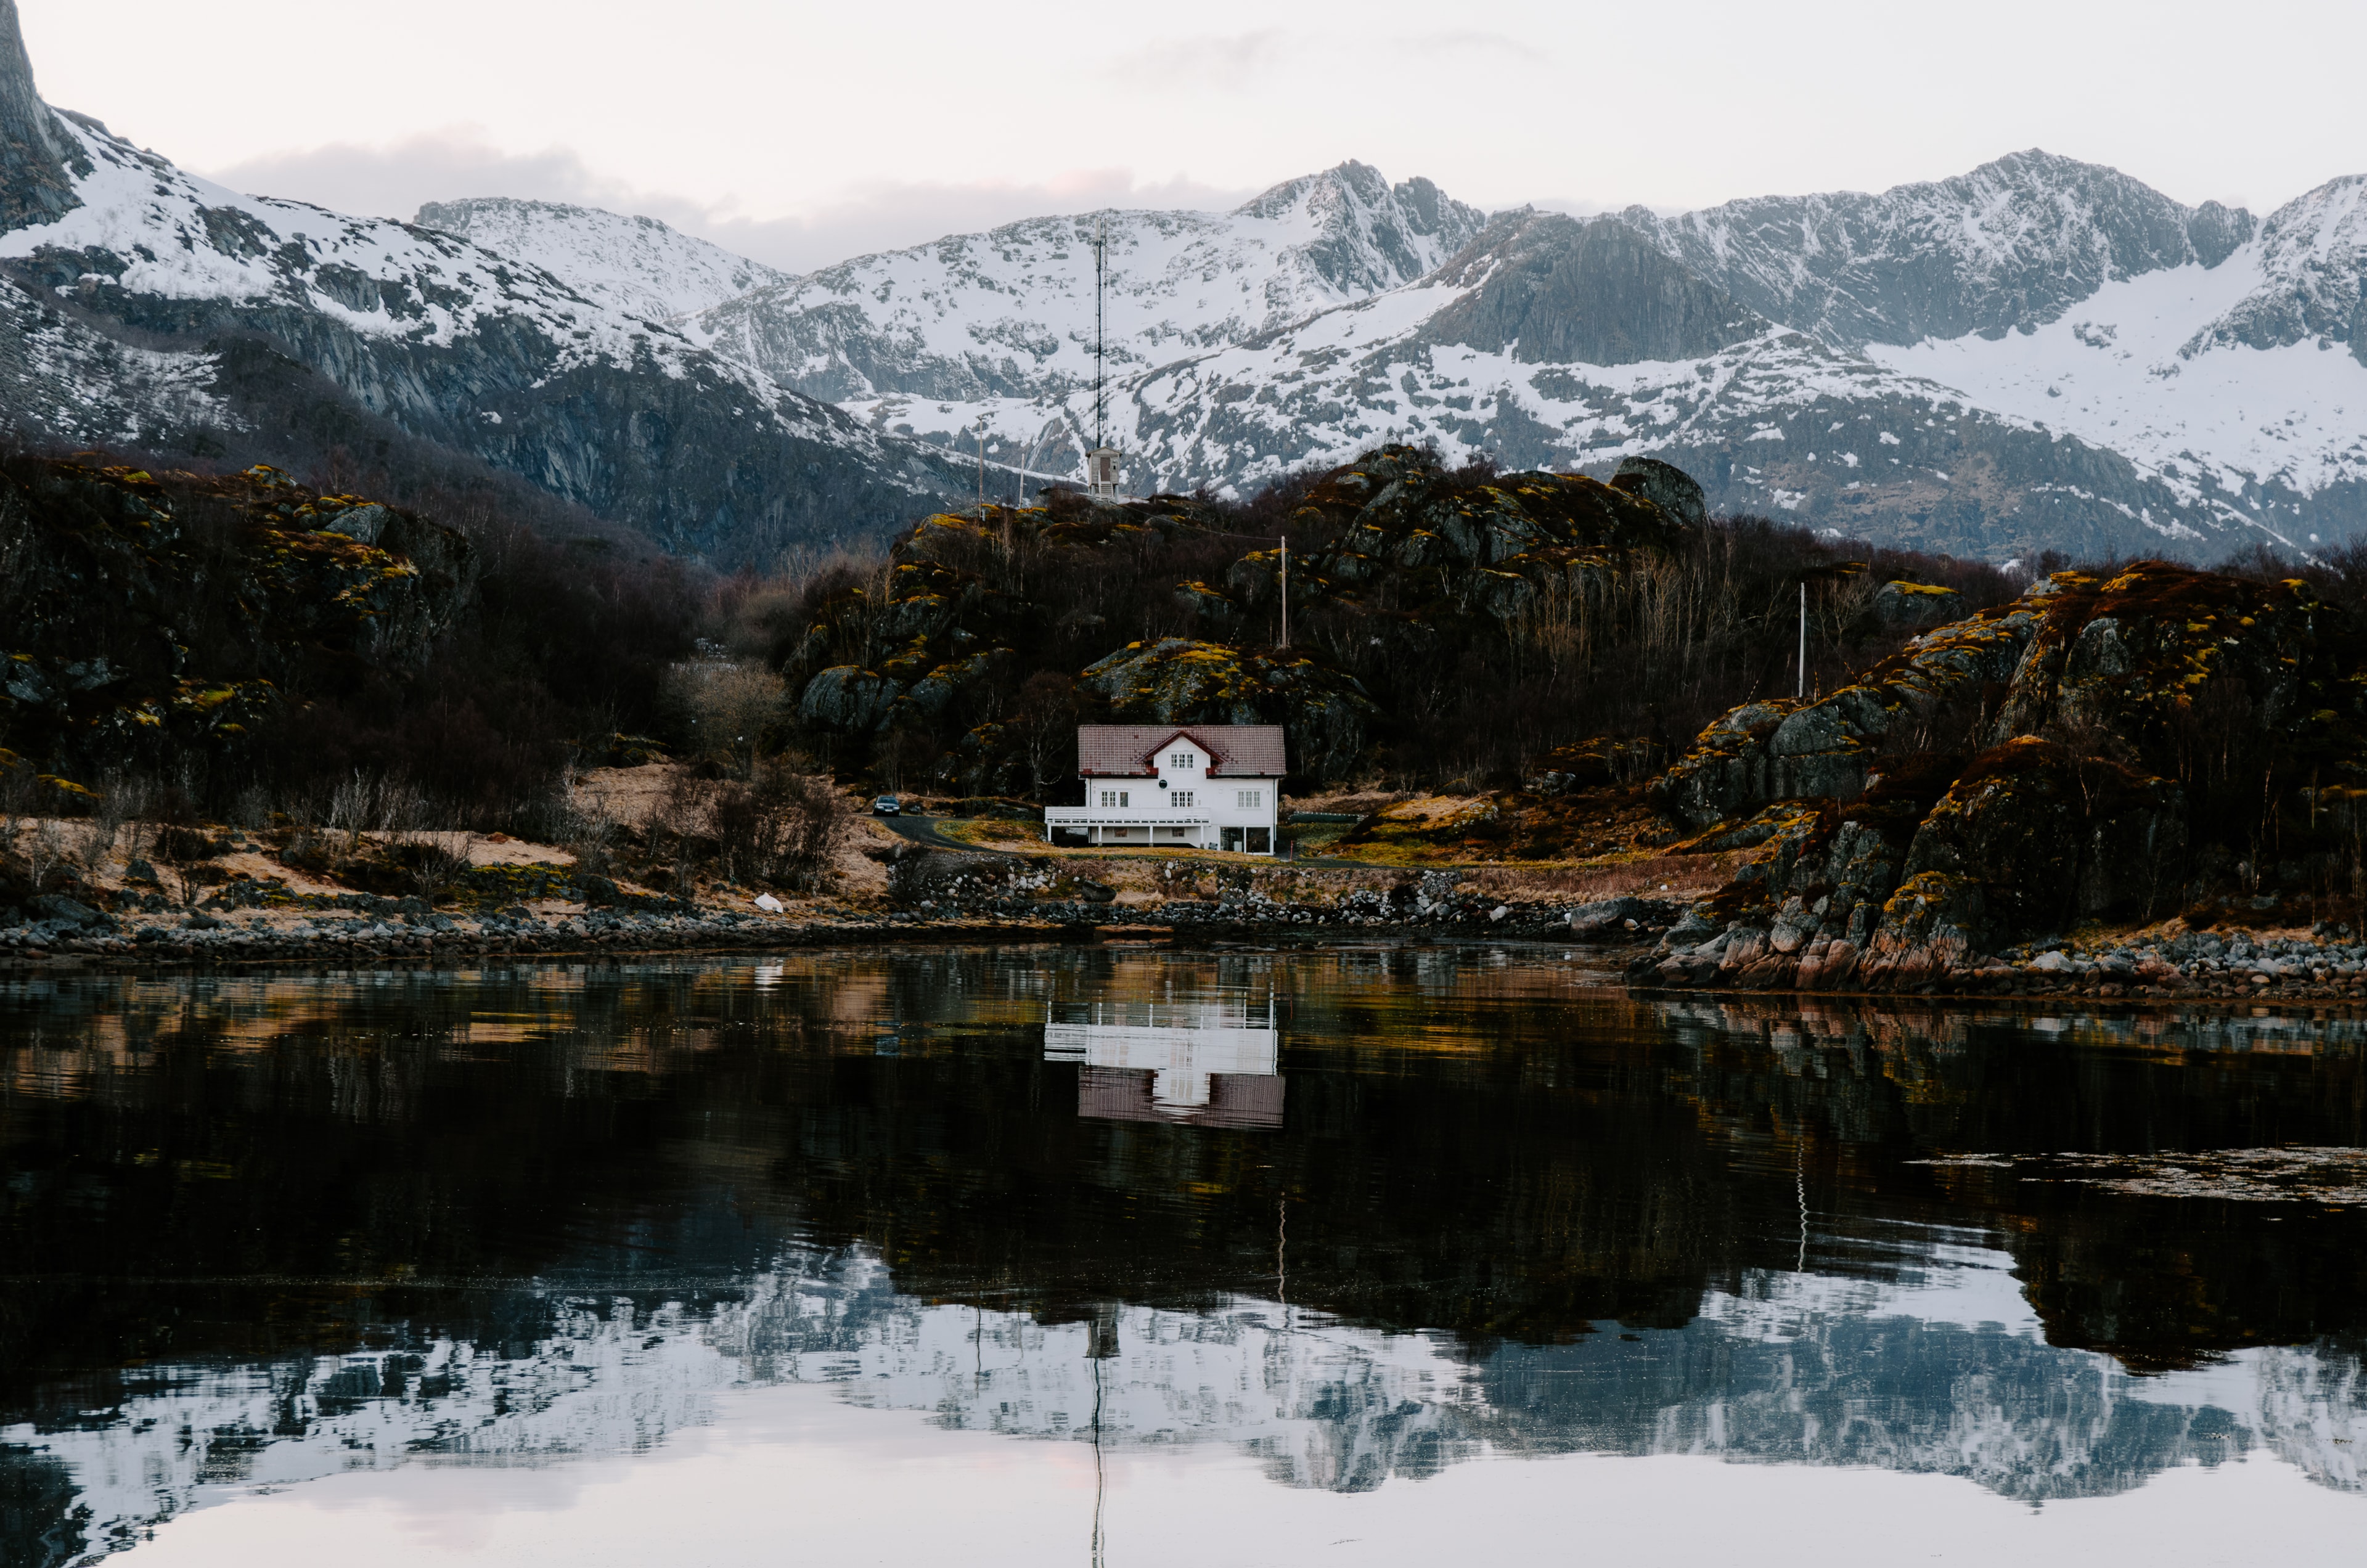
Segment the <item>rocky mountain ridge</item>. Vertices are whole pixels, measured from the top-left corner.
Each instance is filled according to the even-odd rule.
[[[294,400],[344,403],[463,462],[507,471],[607,518],[640,526],[678,551],[736,558],[889,527],[963,487],[961,474],[927,448],[888,436],[706,348],[636,303],[622,284],[581,289],[541,268],[446,232],[231,192],[113,135],[96,120],[52,112],[35,92],[12,0],[0,1],[0,144],[14,150],[0,234],[0,379],[14,423],[26,434],[70,442],[102,439],[173,455],[278,457],[294,436],[286,407],[256,406],[228,367],[242,346],[261,341],[312,381]]]
[[[1420,180],[1395,186],[1360,164],[1288,184],[1232,214],[1140,213],[1043,220],[856,262],[717,307],[697,320],[708,342],[890,432],[966,447],[983,431],[989,457],[1067,473],[1091,424],[1091,231],[1115,220],[1110,419],[1136,490],[1246,490],[1290,469],[1339,462],[1375,441],[1414,439],[1514,464],[1592,468],[1658,451],[1703,475],[1719,509],[1764,512],[1881,540],[2002,558],[2044,548],[2208,554],[2251,536],[2305,548],[2367,519],[2366,363],[2315,357],[2350,342],[2367,264],[2359,243],[2355,180],[2337,180],[2261,220],[2214,202],[2190,209],[2112,169],[2028,150],[1957,177],[1880,193],[1757,198],[1669,219],[1638,208],[1590,220],[1521,209],[1480,221]],[[1280,214],[1331,237],[1279,250],[1257,227]],[[1850,432],[1872,424],[1872,452]]]
[[[2250,213],[2214,202],[2191,209],[2115,170],[2032,150],[2008,155],[1951,180],[1901,186],[1877,195],[1855,192],[1748,198],[1666,219],[1641,206],[1625,209],[1619,219],[1760,313],[1842,349],[2003,333],[2053,321],[2106,283],[2190,263],[2214,268],[2251,238],[2258,225]]]

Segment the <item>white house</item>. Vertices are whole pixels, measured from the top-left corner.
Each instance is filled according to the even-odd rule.
[[[1047,841],[1134,847],[1204,848],[1268,854],[1277,852],[1279,785],[1285,773],[1284,732],[1280,726],[1082,726],[1078,729],[1079,771],[1085,786],[1085,806],[1046,809]]]

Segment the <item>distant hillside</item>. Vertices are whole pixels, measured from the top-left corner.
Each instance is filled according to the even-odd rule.
[[[634,308],[630,276],[646,254],[618,255],[601,288],[577,288],[534,265],[449,233],[228,192],[38,98],[12,0],[0,3],[0,403],[20,432],[66,442],[101,442],[191,457],[316,464],[330,456],[309,431],[311,404],[350,405],[466,465],[501,468],[600,515],[643,528],[678,551],[734,560],[883,531],[962,489],[965,477],[926,448],[877,434],[834,408],[789,390]],[[278,391],[259,404],[227,364],[257,341],[322,381],[312,400]],[[723,260],[717,276],[761,278]],[[531,237],[513,221],[504,237]]]

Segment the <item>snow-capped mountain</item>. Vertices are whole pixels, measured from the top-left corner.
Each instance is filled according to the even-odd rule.
[[[36,434],[277,460],[312,421],[289,408],[331,402],[459,459],[507,470],[605,516],[641,525],[675,548],[742,558],[891,525],[966,487],[938,455],[873,430],[625,304],[621,280],[583,289],[538,266],[447,232],[231,192],[38,98],[12,0],[0,6],[0,386],[14,424]],[[249,375],[258,340],[284,367],[277,383],[259,394]],[[633,259],[613,251],[603,258],[619,274]]]
[[[2182,206],[2115,171],[2030,151],[1953,179],[1882,193],[1759,198],[1668,220],[1638,209],[1586,222],[1525,210],[1496,216],[1426,275],[1393,284],[1384,265],[1328,275],[1324,288],[1274,288],[1265,316],[1237,307],[1251,285],[1237,267],[1229,298],[1202,295],[1189,268],[1161,265],[1146,235],[1188,234],[1204,249],[1219,220],[1169,213],[1121,232],[1146,256],[1112,288],[1111,428],[1137,489],[1241,488],[1389,439],[1428,440],[1509,463],[1593,467],[1657,453],[1695,471],[1721,507],[1775,513],[1873,537],[2000,557],[2044,547],[2212,554],[2254,531],[2299,546],[2367,525],[2367,355],[2364,179],[2336,180],[2260,222],[2240,209]],[[1070,249],[1066,271],[1039,276],[1016,236],[1073,247],[1091,220],[1044,220],[844,267],[708,312],[708,343],[829,396],[880,429],[966,445],[983,423],[991,457],[1062,473],[1092,424],[1090,252]],[[1243,210],[1288,210],[1297,181]],[[1346,164],[1361,191],[1387,190],[1377,175]],[[1425,210],[1454,210],[1424,187]]]
[[[1093,380],[1094,235],[1106,233],[1105,338],[1111,376],[1142,372],[1418,279],[1462,250],[1481,230],[1484,216],[1418,178],[1392,186],[1376,169],[1353,163],[1278,186],[1229,213],[1108,212],[1036,220],[842,264],[709,310],[695,324],[701,340],[814,397],[853,400],[889,393],[947,399],[1059,396]]]
[[[2010,155],[1953,179],[1903,186],[1881,194],[1848,193],[1749,198],[1670,219],[1635,206],[1618,215],[1670,254],[1768,318],[1851,350],[1871,343],[1906,344],[2048,323],[2106,284],[2190,263],[2214,267],[2254,233],[2251,215],[2214,203],[2190,209],[2117,171],[2033,150]]]
[[[481,197],[425,204],[413,219],[414,225],[461,236],[514,261],[527,263],[565,279],[569,287],[615,313],[672,323],[751,292],[790,282],[788,276],[645,217],[629,217],[564,204],[497,197]]]
[[[1433,440],[1449,453],[1486,452],[1508,466],[1597,467],[1633,454],[1663,454],[1701,478],[1716,507],[1784,514],[1858,536],[2000,558],[2034,549],[2204,551],[2249,519],[2228,496],[1875,360],[1759,316],[1620,219],[1504,214],[1450,263],[1421,280],[1121,379],[1111,393],[1111,427],[1138,490],[1251,486],[1305,465],[1343,461],[1380,440]],[[1039,472],[1069,457],[1068,432],[1091,427],[1089,390],[1036,398],[849,400],[878,425],[957,443],[984,419],[995,455],[1034,449]]]

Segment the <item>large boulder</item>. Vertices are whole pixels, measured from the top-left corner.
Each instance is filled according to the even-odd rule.
[[[1950,707],[1978,706],[1987,689],[2012,679],[2041,620],[2036,606],[2019,600],[1927,634],[1851,685],[1812,703],[1758,702],[1735,710],[1704,729],[1692,750],[1650,786],[1657,807],[1696,829],[1749,813],[1774,800],[1825,797],[1848,801],[1859,795],[1893,731],[1931,720]]]
[[[1886,628],[1918,630],[1960,619],[1966,608],[1963,595],[1954,590],[1905,581],[1891,581],[1875,592],[1870,609],[1877,623]]]
[[[1080,679],[1080,688],[1106,699],[1112,717],[1127,722],[1234,724],[1282,724],[1295,767],[1318,775],[1337,775],[1362,753],[1376,710],[1358,682],[1316,656],[1296,649],[1248,649],[1177,638],[1134,644],[1092,665]]]
[[[904,689],[900,682],[878,672],[844,664],[821,671],[807,683],[798,702],[799,719],[815,727],[849,734],[866,733],[885,726]]]
[[[2000,931],[2017,933],[2063,929],[2078,919],[2112,916],[2149,919],[2176,906],[2186,829],[2181,794],[2175,783],[2054,742],[2022,737],[1976,758],[1919,827],[1907,858],[1907,874],[1941,874],[1979,886]]]
[[[1612,487],[1653,502],[1680,522],[1693,527],[1705,526],[1708,516],[1704,493],[1700,484],[1682,469],[1659,458],[1630,457],[1621,461],[1611,481]]]

